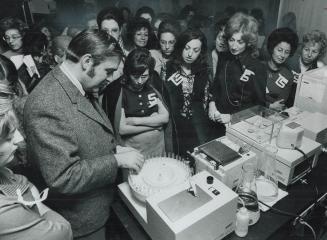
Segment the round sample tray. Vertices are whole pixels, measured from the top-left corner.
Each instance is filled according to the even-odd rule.
[[[189,167],[187,164],[180,160],[168,157],[154,157],[146,160],[142,168],[138,174],[130,173],[128,179],[129,184],[132,191],[135,197],[140,201],[145,202],[146,198],[158,192],[165,190],[182,183],[189,179],[191,172]]]

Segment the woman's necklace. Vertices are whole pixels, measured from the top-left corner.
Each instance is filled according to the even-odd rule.
[[[191,68],[184,65],[181,65],[181,74],[187,77],[190,75],[191,75]]]

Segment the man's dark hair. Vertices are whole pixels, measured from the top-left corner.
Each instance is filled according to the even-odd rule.
[[[83,31],[73,38],[68,46],[66,53],[66,59],[71,61],[77,63],[83,55],[87,54],[91,55],[94,61],[94,66],[98,65],[106,59],[110,57],[116,56],[120,57],[122,56],[122,52],[116,40],[104,31],[99,30],[95,29],[96,30],[85,30]]]

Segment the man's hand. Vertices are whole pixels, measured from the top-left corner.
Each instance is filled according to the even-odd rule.
[[[118,166],[122,168],[126,168],[136,170],[134,171],[139,172],[143,165],[144,161],[144,157],[140,152],[133,148],[129,147],[125,147],[117,146],[117,154],[115,154],[115,158],[117,159]]]

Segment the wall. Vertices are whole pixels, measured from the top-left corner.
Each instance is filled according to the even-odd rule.
[[[214,16],[216,12],[221,13],[225,10],[226,7],[231,6],[235,8],[244,8],[249,11],[254,8],[261,8],[264,14],[266,28],[266,32],[268,33],[277,26],[277,20],[278,16],[279,4],[280,0],[218,0],[206,0],[205,3],[207,4],[203,4],[203,0],[193,0],[196,6],[196,9],[202,14],[209,16],[211,15]]]
[[[297,30],[300,38],[302,38],[303,34],[312,30],[317,29],[322,31],[327,34],[327,0],[281,0],[280,10],[280,14],[278,24],[280,25],[281,21],[281,17],[286,13],[290,11],[294,12],[296,16],[297,22]],[[327,63],[327,57],[323,60]]]

